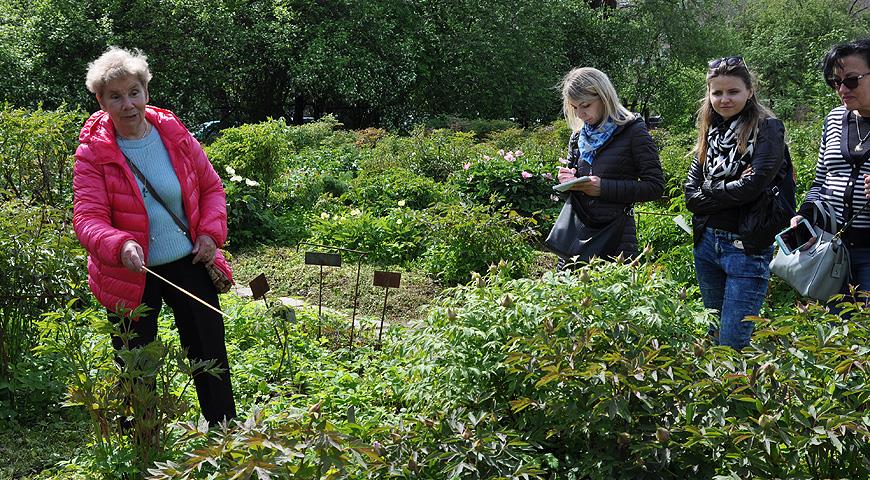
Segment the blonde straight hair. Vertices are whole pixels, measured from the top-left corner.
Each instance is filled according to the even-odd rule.
[[[615,89],[606,74],[592,67],[580,67],[573,69],[565,75],[560,84],[563,100],[563,113],[572,131],[579,131],[583,126],[584,122],[578,118],[570,104],[571,101],[585,103],[600,99],[603,105],[603,120],[610,119],[619,126],[635,119],[635,115],[628,111],[621,103]]]
[[[711,79],[720,76],[734,76],[741,79],[752,94],[740,114],[742,117],[737,129],[737,144],[738,152],[741,156],[746,152],[750,139],[754,139],[762,122],[768,118],[773,118],[774,114],[758,100],[755,78],[742,60],[737,65],[726,65],[726,62],[722,62],[715,68],[709,70],[706,77],[707,85],[706,93],[701,101],[701,105],[698,111],[696,124],[698,131],[698,136],[693,152],[697,157],[700,165],[703,165],[706,159],[707,145],[707,133],[713,121],[715,113],[710,100],[709,87]]]

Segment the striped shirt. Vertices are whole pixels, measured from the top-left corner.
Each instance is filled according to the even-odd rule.
[[[829,203],[835,208],[840,227],[867,203],[864,185],[864,174],[870,175],[870,163],[865,155],[862,162],[853,163],[853,158],[848,150],[848,117],[851,113],[843,105],[832,110],[825,119],[820,145],[815,177],[800,211],[802,215],[809,217],[812,211],[811,202],[818,200]],[[859,246],[870,246],[870,206],[854,222],[851,227],[844,235],[847,244]]]

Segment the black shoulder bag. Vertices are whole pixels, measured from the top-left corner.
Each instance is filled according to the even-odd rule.
[[[548,249],[565,259],[572,259],[583,262],[588,261],[594,256],[601,257],[610,256],[619,245],[631,211],[630,207],[608,223],[599,227],[595,227],[588,224],[581,205],[573,194],[569,194],[559,215],[545,242]]]

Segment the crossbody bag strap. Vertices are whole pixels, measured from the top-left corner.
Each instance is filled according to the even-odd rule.
[[[137,166],[122,152],[129,166],[134,174],[145,186],[145,187],[157,201],[170,215],[179,228],[189,237],[191,237],[190,231],[184,224],[165,203],[162,198]]]
[[[870,200],[864,202],[864,204],[861,209],[852,216],[849,220],[833,237],[840,237],[845,230],[851,226],[851,225],[857,218],[860,214],[867,210],[868,206],[870,206]]]

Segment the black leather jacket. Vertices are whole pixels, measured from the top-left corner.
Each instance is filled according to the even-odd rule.
[[[769,118],[763,121],[759,129],[750,163],[753,170],[753,175],[722,181],[712,181],[705,179],[703,169],[696,158],[692,163],[685,187],[685,198],[687,207],[693,214],[693,237],[695,245],[699,241],[712,215],[733,219],[735,226],[739,221],[739,216],[747,214],[748,209],[742,207],[757,200],[768,185],[780,185],[785,189],[789,188],[787,178],[791,176],[791,162],[787,160],[787,151],[784,140],[784,125],[779,119]],[[744,243],[744,248],[747,254],[758,254],[773,243],[773,237],[768,240],[757,243]],[[794,199],[794,190],[792,186],[790,194]]]

